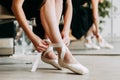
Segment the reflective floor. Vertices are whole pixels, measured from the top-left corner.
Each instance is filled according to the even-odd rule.
[[[16,52],[13,56],[7,57],[0,57],[0,80],[120,80],[120,51],[119,46],[120,48],[120,43],[119,41],[113,42],[109,42],[114,45],[114,49],[108,49],[92,50],[88,50],[84,49],[80,41],[75,41],[74,43],[73,41],[69,47],[71,50],[73,54],[81,64],[85,65],[90,71],[90,73],[85,75],[79,75],[75,74],[72,72],[66,69],[60,70],[56,70],[55,68],[48,64],[44,63],[40,60],[39,66],[36,72],[30,72],[32,66],[32,62],[33,62],[37,53],[36,52],[32,53],[29,52],[32,50],[28,49],[26,50],[24,55],[22,51],[21,52],[22,47],[21,46],[17,46],[16,48]]]

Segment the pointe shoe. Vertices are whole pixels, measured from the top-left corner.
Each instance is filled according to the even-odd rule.
[[[84,46],[88,49],[92,49],[99,50],[101,48],[93,43],[85,43]]]
[[[105,48],[112,49],[114,48],[112,45],[107,42],[102,38],[102,41],[100,42],[98,42],[98,44],[101,48]]]
[[[42,54],[41,52],[42,56],[41,54],[41,60],[46,63],[50,64],[56,68],[60,70],[62,69],[58,63],[58,60],[56,59],[49,59],[44,56],[50,51],[54,49],[53,48],[49,46],[49,48]],[[40,53],[38,54],[37,55],[34,62],[32,67],[31,72],[35,72],[39,64],[40,58]],[[47,42],[49,42],[49,40],[44,40]]]
[[[57,69],[60,70],[62,69],[60,65],[58,63],[58,59],[49,59],[44,56],[47,54],[49,54],[47,53],[53,50],[53,47],[51,46],[50,45],[44,53],[42,53],[41,58],[42,61],[51,65]],[[48,40],[44,40],[48,43],[50,43],[50,41]]]
[[[67,48],[65,45],[65,44],[58,43],[56,44],[52,44],[53,47],[61,47],[61,51],[60,58],[58,60],[59,65],[64,68],[66,68],[70,70],[75,73],[80,74],[87,74],[89,71],[87,68],[82,65],[77,63],[75,64],[70,64],[63,62]]]
[[[87,49],[92,49],[99,50],[101,48],[94,43],[92,41],[90,37],[86,37],[86,40],[89,42],[85,42],[84,45]]]

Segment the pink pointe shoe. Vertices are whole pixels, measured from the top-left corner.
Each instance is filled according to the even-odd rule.
[[[70,64],[63,62],[67,48],[65,45],[65,44],[58,43],[56,44],[51,44],[51,46],[55,47],[59,47],[60,48],[61,46],[61,51],[62,49],[60,56],[60,58],[58,60],[59,65],[64,68],[66,68],[70,70],[75,73],[80,74],[86,74],[90,71],[88,69],[79,63],[74,64]]]

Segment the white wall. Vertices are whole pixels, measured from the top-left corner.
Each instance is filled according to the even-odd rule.
[[[111,15],[110,16],[112,17],[104,19],[107,21],[103,24],[102,23],[103,29],[103,30],[101,34],[105,37],[109,37],[113,38],[114,37],[115,38],[120,37],[120,0],[111,0],[112,4],[118,9],[115,11],[114,12],[114,8],[111,8]]]

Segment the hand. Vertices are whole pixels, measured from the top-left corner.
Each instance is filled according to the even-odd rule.
[[[63,41],[67,47],[68,46],[69,46],[70,43],[70,39],[69,34],[64,33],[66,32],[61,32],[61,34]]]
[[[32,40],[31,40],[34,46],[38,52],[42,52],[46,51],[46,50],[48,47],[48,43],[47,43],[43,40],[39,38],[39,37],[35,35],[33,39],[32,37]]]

